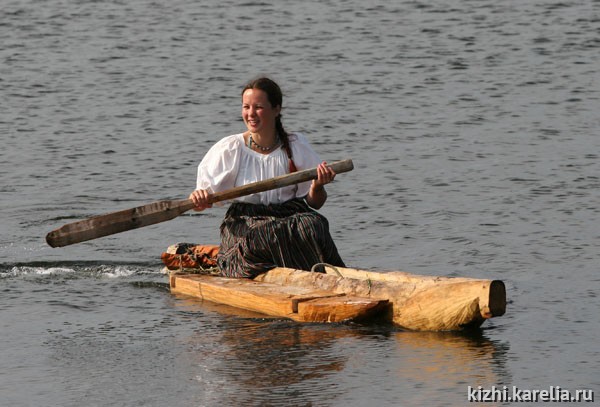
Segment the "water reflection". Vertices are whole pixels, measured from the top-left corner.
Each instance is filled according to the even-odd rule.
[[[198,369],[196,378],[204,395],[203,402],[243,403],[247,405],[314,405],[354,405],[375,400],[380,406],[398,402],[409,404],[432,401],[432,397],[445,397],[439,400],[443,404],[451,400],[453,404],[466,402],[467,386],[494,385],[510,382],[506,361],[507,346],[487,338],[481,330],[464,333],[444,332],[406,332],[389,327],[330,324],[301,324],[289,321],[263,318],[257,314],[218,305],[180,298],[177,303],[192,314],[213,315],[219,326],[199,326],[195,336],[188,338]]]
[[[398,368],[397,373],[402,380],[408,380],[424,382],[434,381],[438,387],[452,389],[459,387],[466,389],[466,385],[476,386],[481,385],[496,385],[500,383],[508,383],[510,379],[506,364],[506,354],[509,346],[489,339],[480,330],[463,333],[457,332],[399,332],[392,335],[400,352],[403,356],[404,361]]]
[[[178,305],[189,311],[197,310],[203,313],[216,313],[215,317],[220,318],[222,323],[218,325],[219,344],[224,345],[219,352],[223,362],[221,367],[228,376],[234,377],[239,384],[263,387],[294,384],[307,380],[321,377],[332,371],[341,371],[344,367],[344,359],[327,349],[338,339],[354,335],[352,331],[340,325],[299,324],[292,321],[265,317],[264,315],[223,305],[204,302],[189,298],[179,298]],[[197,340],[204,342],[207,335],[206,329],[202,327],[197,331],[202,337],[189,338],[193,343]]]

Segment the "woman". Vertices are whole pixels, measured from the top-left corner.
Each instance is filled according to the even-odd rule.
[[[261,273],[278,266],[309,270],[315,263],[326,263],[339,266],[344,266],[329,232],[328,223],[325,217],[310,208],[319,209],[325,203],[327,196],[324,186],[334,180],[336,173],[322,162],[302,134],[288,134],[281,124],[282,92],[275,82],[267,78],[259,78],[247,84],[242,91],[242,117],[248,131],[226,137],[215,144],[207,153],[198,167],[197,188],[189,195],[198,212],[212,206],[208,202],[209,194],[296,171],[317,167],[318,179],[308,182],[239,198],[232,203],[221,226],[221,242],[217,262],[222,275],[232,277],[243,277],[252,278]]]

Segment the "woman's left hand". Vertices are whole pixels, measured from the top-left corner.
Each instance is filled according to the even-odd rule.
[[[322,189],[324,185],[329,183],[334,180],[336,174],[334,170],[330,166],[329,168],[324,160],[317,168],[317,174],[318,178],[315,180],[313,180],[313,185],[312,185],[314,189],[318,190]]]
[[[324,185],[333,181],[336,174],[332,168],[328,167],[326,162],[322,162],[317,168],[317,179],[313,180],[311,186],[310,190],[306,198],[308,205],[315,209],[318,209],[322,207],[327,199],[327,193],[324,188]]]

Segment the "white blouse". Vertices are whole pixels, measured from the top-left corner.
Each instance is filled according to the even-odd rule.
[[[220,192],[232,188],[286,174],[289,172],[289,163],[287,154],[281,146],[268,154],[261,154],[251,149],[245,145],[243,132],[223,138],[208,151],[198,166],[196,189],[203,189],[211,193]],[[311,180],[303,183],[237,198],[232,201],[267,205],[273,203],[282,203],[295,198],[303,198],[308,194],[311,184]],[[298,171],[315,167],[322,162],[317,153],[313,150],[305,136],[300,133],[290,134],[289,139],[294,163]],[[225,202],[214,204],[220,206]]]

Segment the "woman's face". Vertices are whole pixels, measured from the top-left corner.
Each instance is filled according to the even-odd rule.
[[[272,107],[265,92],[259,89],[247,89],[242,96],[242,116],[243,120],[246,125],[248,130],[253,133],[259,133],[267,131],[271,131],[275,129],[275,118],[279,115],[281,108],[280,106]]]

